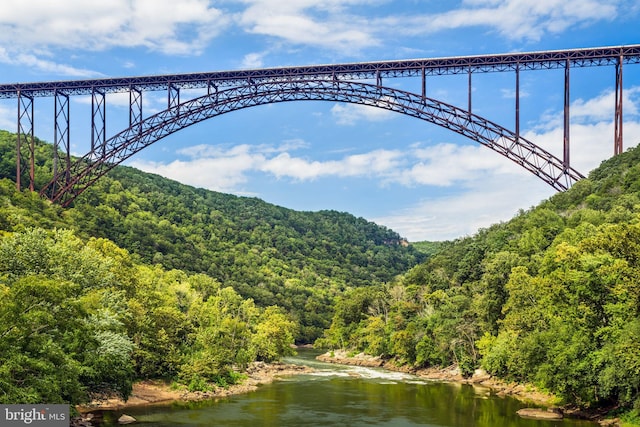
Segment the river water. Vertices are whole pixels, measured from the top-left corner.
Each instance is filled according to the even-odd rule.
[[[574,420],[550,421],[522,419],[515,412],[526,405],[515,399],[495,396],[488,389],[466,385],[427,381],[411,375],[369,368],[334,365],[315,361],[316,352],[302,349],[297,357],[288,358],[285,362],[309,365],[316,369],[315,373],[294,376],[259,387],[256,392],[205,402],[127,408],[124,412],[134,417],[146,427],[199,426],[275,427],[328,426],[362,427],[367,426],[406,427],[411,426],[442,427],[596,427],[597,424]],[[105,420],[116,420],[120,413],[106,413]]]

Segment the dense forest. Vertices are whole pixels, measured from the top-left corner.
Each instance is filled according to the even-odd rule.
[[[81,402],[95,393],[115,392],[126,397],[135,379],[164,378],[177,381],[195,390],[236,382],[247,364],[255,360],[274,360],[289,353],[291,343],[312,343],[331,323],[334,299],[348,288],[385,284],[426,257],[389,229],[351,215],[334,211],[296,212],[252,198],[237,197],[198,189],[122,166],[115,169],[80,196],[70,208],[63,209],[28,191],[15,190],[16,135],[0,130],[0,293],[0,391],[0,402]],[[36,188],[51,178],[52,146],[36,139]]]
[[[413,367],[457,365],[468,376],[479,367],[500,378],[535,385],[556,395],[566,403],[591,408],[615,408],[628,411],[627,418],[640,421],[640,147],[608,160],[568,191],[559,193],[535,207],[517,214],[512,220],[480,230],[473,236],[443,243],[431,258],[383,286],[350,289],[338,300],[332,324],[319,343],[329,348],[344,348],[382,356]]]
[[[251,298],[260,306],[278,305],[293,314],[300,327],[295,331],[298,343],[311,343],[329,326],[333,310],[332,298],[346,288],[382,284],[405,272],[424,259],[425,255],[406,243],[396,232],[349,214],[333,211],[299,212],[270,204],[255,198],[240,197],[199,189],[123,166],[117,167],[82,194],[69,209],[63,210],[56,206],[35,203],[20,214],[6,215],[0,224],[0,229],[12,231],[28,225],[50,228],[55,227],[73,230],[81,239],[106,238],[127,251],[140,263],[163,266],[166,270],[176,269],[189,273],[203,273],[234,289],[245,298]],[[0,177],[15,179],[15,135],[0,130]],[[36,187],[40,187],[51,178],[52,146],[36,140]],[[25,205],[10,202],[16,209]],[[25,174],[21,182],[29,182]]]
[[[135,378],[169,378],[195,389],[237,381],[242,367],[254,360],[273,360],[287,353],[293,340],[380,356],[414,368],[457,365],[466,376],[480,367],[505,380],[534,384],[560,397],[564,403],[593,408],[615,408],[637,423],[640,413],[640,147],[606,161],[573,188],[503,222],[456,241],[408,245],[397,233],[351,215],[335,212],[296,212],[260,201],[197,189],[129,168],[119,166],[91,187],[68,210],[52,204],[29,191],[15,191],[15,135],[0,131],[0,187],[0,360],[0,401],[78,402],[99,391],[127,394]],[[51,146],[37,141],[37,186],[50,178]]]

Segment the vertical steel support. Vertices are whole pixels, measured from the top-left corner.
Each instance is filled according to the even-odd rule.
[[[216,103],[218,99],[218,86],[209,81],[207,84],[207,91],[209,96],[213,95],[212,94],[212,89],[213,89],[215,97]]]
[[[34,129],[34,104],[33,97],[25,95],[18,91],[17,131],[17,141],[16,146],[17,150],[16,157],[16,187],[19,192],[21,189],[22,160],[21,156],[22,140],[24,134],[25,140],[28,144],[29,154],[29,190],[34,191],[35,171],[35,152]]]
[[[469,66],[468,73],[468,113],[471,114],[472,112],[472,75],[471,66]]]
[[[92,134],[91,137],[91,148],[92,154],[99,146],[101,149],[101,155],[104,155],[106,150],[106,106],[105,93],[93,88],[92,93],[92,106],[91,129]]]
[[[168,86],[168,108],[170,109],[179,105],[180,103],[180,88],[170,83]]]
[[[421,92],[423,100],[426,98],[426,71],[424,67],[423,66],[421,70],[422,88]]]
[[[60,180],[62,185],[66,185],[70,179],[71,156],[70,153],[70,112],[69,95],[56,90],[54,96],[54,130],[53,173],[54,179]],[[64,164],[64,178],[58,178],[59,154],[60,147],[62,147],[65,155]],[[56,190],[54,185],[52,193]]]
[[[516,74],[515,83],[515,125],[516,141],[519,141],[520,137],[520,69],[519,64],[516,64],[516,68],[515,70]]]
[[[129,91],[129,127],[132,128],[137,125],[139,135],[142,131],[142,119],[143,115],[142,110],[142,90],[138,89],[133,86],[130,86]]]
[[[570,62],[567,58],[565,66],[564,89],[564,133],[563,156],[563,165],[566,171],[570,166]]]
[[[618,59],[616,65],[615,95],[614,143],[614,155],[622,154],[623,150],[623,73],[623,56],[621,55]]]

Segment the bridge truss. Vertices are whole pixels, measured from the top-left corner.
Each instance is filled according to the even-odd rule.
[[[622,118],[623,64],[640,64],[640,45],[539,52],[308,66],[168,75],[0,85],[0,99],[18,99],[16,185],[20,189],[22,144],[28,145],[29,188],[34,190],[34,98],[54,98],[54,177],[40,192],[53,200],[67,206],[78,195],[110,169],[156,141],[183,128],[224,113],[263,104],[303,100],[323,100],[363,104],[394,111],[433,123],[463,135],[488,147],[515,162],[562,192],[584,176],[570,166],[569,112],[570,68],[602,66],[615,66],[614,155],[622,152]],[[559,159],[520,135],[520,71],[546,69],[564,69],[564,121],[563,158]],[[515,72],[515,129],[510,130],[472,113],[472,74],[491,72]],[[70,96],[91,96],[91,149],[81,158],[73,161],[70,152]],[[468,106],[461,108],[427,97],[426,88],[427,76],[468,74]],[[106,94],[129,93],[129,127],[111,137],[106,136]],[[143,94],[150,91],[165,91],[167,95],[167,109],[145,118],[142,111]],[[416,77],[421,78],[421,93],[413,93],[393,89],[382,85],[387,78]],[[184,89],[205,89],[206,95],[184,101],[179,97]]]

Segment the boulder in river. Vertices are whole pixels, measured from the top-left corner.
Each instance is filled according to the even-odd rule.
[[[118,419],[118,423],[121,424],[131,424],[136,422],[137,421],[135,418],[125,414],[124,414]]]
[[[523,408],[516,412],[520,417],[527,418],[541,419],[554,420],[563,419],[563,414],[558,410],[550,409],[528,408]]]

